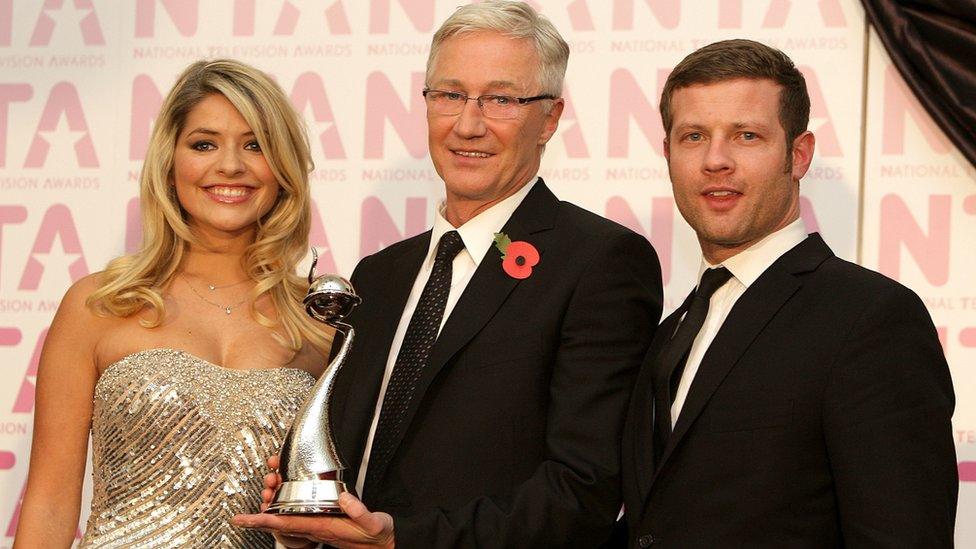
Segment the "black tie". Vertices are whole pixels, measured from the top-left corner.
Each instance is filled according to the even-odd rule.
[[[428,360],[431,349],[438,335],[451,284],[453,259],[465,246],[457,230],[444,233],[440,239],[431,273],[409,322],[387,386],[370,453],[364,485],[364,492],[370,493],[373,485],[387,465],[399,436],[406,411],[414,395],[417,383]]]
[[[670,410],[674,400],[674,396],[692,345],[707,316],[710,298],[716,290],[727,282],[732,275],[725,267],[705,270],[697,289],[693,294],[685,315],[669,342],[665,344],[658,356],[654,368],[654,407],[655,411],[654,442],[655,468],[657,467],[671,434],[671,426],[672,420]]]

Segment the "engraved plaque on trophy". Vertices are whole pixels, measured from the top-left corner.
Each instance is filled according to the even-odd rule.
[[[329,419],[329,404],[335,379],[347,356],[354,339],[354,329],[342,321],[361,300],[348,280],[336,275],[323,275],[313,279],[318,257],[313,248],[313,263],[308,277],[310,286],[303,303],[309,316],[332,327],[344,335],[340,349],[313,387],[309,397],[298,412],[286,436],[281,450],[279,471],[282,481],[266,512],[274,514],[343,514],[337,501],[340,494],[348,490],[341,476],[345,467],[337,453]]]

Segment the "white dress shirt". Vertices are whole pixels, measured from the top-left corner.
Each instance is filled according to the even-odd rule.
[[[686,364],[676,391],[671,409],[672,429],[676,423],[702,359],[735,303],[756,280],[781,256],[807,238],[806,226],[799,218],[787,226],[767,236],[752,246],[717,265],[711,265],[703,257],[698,276],[699,284],[706,269],[724,266],[733,276],[711,296],[707,316],[691,347]]]
[[[444,218],[445,204],[441,203],[434,221],[428,252],[417,275],[403,311],[391,345],[386,367],[356,482],[357,493],[362,495],[369,458],[387,386],[408,325],[432,270],[439,241],[446,232],[457,230],[464,244],[464,249],[453,259],[451,284],[441,323],[442,328],[480,263],[494,244],[494,234],[501,230],[538,180],[537,176],[514,194],[482,212],[456,229]]]

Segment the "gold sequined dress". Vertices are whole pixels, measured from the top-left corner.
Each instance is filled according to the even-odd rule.
[[[258,512],[267,457],[277,454],[287,429],[315,380],[305,371],[289,368],[244,371],[223,368],[179,350],[154,349],[134,353],[109,366],[96,383],[92,427],[94,493],[91,514],[80,547],[105,548],[125,547],[150,548],[273,548],[270,534],[233,527],[228,521],[234,514]]]

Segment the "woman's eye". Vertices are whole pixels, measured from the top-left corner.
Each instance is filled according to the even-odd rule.
[[[205,141],[199,141],[191,144],[190,147],[195,150],[200,151],[206,151],[213,150],[216,148],[211,142]]]
[[[257,141],[251,141],[245,145],[245,149],[248,150],[254,151],[261,152],[262,149]]]

